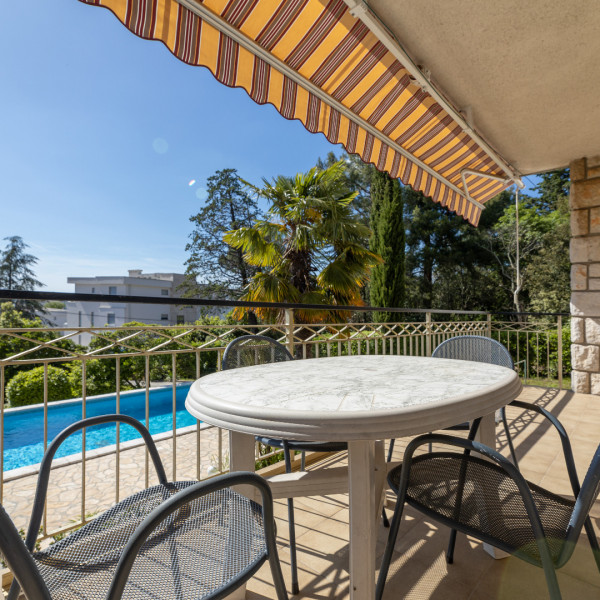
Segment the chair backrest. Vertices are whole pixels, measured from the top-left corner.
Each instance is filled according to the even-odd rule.
[[[514,369],[514,363],[507,349],[499,342],[490,338],[482,336],[477,336],[468,335],[454,337],[447,340],[438,345],[432,353],[432,357],[454,359],[488,363]]]
[[[0,552],[28,600],[51,600],[50,594],[33,559],[19,533],[4,508],[0,504]]]
[[[222,366],[223,370],[231,369],[240,367],[293,360],[292,356],[284,346],[271,338],[260,335],[246,335],[238,338],[229,343],[225,350],[223,357]]]

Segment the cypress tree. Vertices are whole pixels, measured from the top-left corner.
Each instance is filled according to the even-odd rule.
[[[405,301],[405,233],[403,215],[402,189],[397,179],[390,178],[388,174],[374,170],[371,183],[371,205],[370,222],[372,233],[370,240],[370,249],[380,255],[384,259],[383,263],[374,267],[371,272],[370,293],[371,305],[385,307],[402,307]],[[373,316],[378,320],[385,322],[392,322],[400,320],[401,313],[388,312],[378,312]]]

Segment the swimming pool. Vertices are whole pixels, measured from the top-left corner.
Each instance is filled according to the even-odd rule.
[[[6,471],[39,463],[43,455],[44,426],[43,421],[44,412],[43,405],[36,405],[26,408],[6,409],[4,415],[4,459],[3,470]],[[172,386],[150,389],[149,429],[152,435],[173,430]],[[81,399],[48,404],[48,444],[64,428],[82,418],[82,404]],[[145,424],[146,407],[145,390],[121,392],[120,405],[120,412],[133,417]],[[86,451],[116,444],[116,424],[105,424],[86,429]],[[86,399],[86,417],[116,413],[116,395],[100,396]],[[195,424],[196,420],[185,409],[184,403],[191,383],[176,386],[176,427],[180,428]],[[82,433],[80,432],[69,437],[58,450],[56,458],[81,452],[82,444]],[[130,425],[120,425],[120,438],[122,442],[141,437]]]

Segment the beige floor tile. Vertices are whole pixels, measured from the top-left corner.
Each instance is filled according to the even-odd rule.
[[[447,528],[423,517],[420,513],[407,506],[396,545],[385,595],[387,600],[520,600],[548,598],[543,570],[513,558],[496,561],[483,551],[480,543],[463,535],[458,535],[454,564],[446,565],[445,554],[449,532]],[[301,593],[295,598],[317,600],[349,600],[348,494],[295,499],[295,511]],[[540,417],[509,407],[510,429],[525,477],[558,493],[572,496],[558,435]],[[579,477],[583,477],[600,439],[600,403],[597,397],[535,387],[525,387],[520,399],[544,406],[564,422],[571,439]],[[600,600],[600,579],[586,538],[581,536],[572,559],[560,572],[559,579],[564,600]],[[51,526],[59,526],[80,515],[81,473],[80,464],[53,470],[51,481],[48,521]],[[111,504],[115,497],[114,460],[114,456],[89,460],[86,469],[87,495],[86,512],[101,510]],[[26,478],[5,483],[3,504],[19,526],[27,525],[36,477]],[[144,486],[144,453],[138,449],[121,453],[120,498]],[[275,507],[278,531],[278,545],[284,578],[290,589],[289,542],[286,501],[277,499]],[[177,459],[177,476],[181,479],[196,478],[196,435],[178,438]],[[273,600],[275,596],[269,567],[265,564],[249,583],[247,596],[248,600]],[[216,431],[202,433],[201,450],[201,473],[203,477],[216,452]],[[158,445],[168,473],[172,473],[172,442],[168,439]],[[380,524],[377,533],[377,564],[379,565],[389,532]],[[311,468],[347,465],[347,453],[342,453]],[[394,461],[401,461],[408,439],[397,439],[394,451]],[[600,498],[594,505],[591,514],[596,531],[600,533]],[[507,456],[508,450],[503,427],[498,427],[498,448]],[[386,500],[388,516],[392,517],[395,495],[388,490]],[[223,445],[227,448],[227,434],[223,435]]]

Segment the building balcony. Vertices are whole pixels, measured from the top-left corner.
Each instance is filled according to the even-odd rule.
[[[244,333],[262,333],[291,344],[297,358],[351,355],[428,355],[439,342],[459,334],[484,334],[501,340],[510,350],[526,385],[519,399],[545,407],[561,420],[571,437],[579,478],[583,477],[598,443],[600,407],[595,396],[566,391],[559,343],[566,328],[559,317],[523,321],[493,318],[486,314],[441,316],[420,313],[414,320],[388,324],[354,321],[341,323],[294,325],[292,312],[286,324],[260,325],[186,325],[178,327],[80,328],[59,332],[46,328],[0,331],[3,340],[20,340],[20,350],[0,361],[4,376],[2,392],[6,397],[9,380],[16,370],[38,366],[65,368],[77,364],[81,374],[82,406],[91,407],[95,401],[84,391],[93,384],[94,364],[113,368],[115,394],[123,403],[126,396],[124,377],[137,377],[137,386],[141,388],[146,420],[150,417],[150,402],[145,400],[154,386],[163,387],[172,397],[172,411],[177,412],[177,386],[220,368],[224,348],[230,340]],[[482,599],[545,597],[546,586],[542,570],[514,558],[496,560],[483,551],[480,542],[459,534],[454,564],[447,566],[444,557],[448,536],[448,529],[408,508],[396,545],[385,598]],[[97,449],[77,452],[59,459],[51,475],[48,501],[39,540],[45,545],[132,493],[156,482],[142,446],[136,440],[119,440]],[[300,598],[349,599],[349,517],[348,494],[299,498],[295,500]],[[228,431],[197,422],[184,427],[174,426],[154,436],[169,479],[202,479],[229,470]],[[558,437],[543,421],[512,408],[508,412],[511,433],[525,478],[562,495],[573,498]],[[600,596],[600,579],[586,538],[580,537],[575,556],[558,575],[564,598],[594,598]],[[0,491],[3,505],[18,527],[27,528],[37,473],[35,464],[4,471]],[[278,499],[275,506],[280,557],[289,590],[289,542],[286,500]],[[264,567],[248,584],[246,597],[254,600],[275,598],[269,567]],[[310,470],[346,465],[347,452],[309,456]],[[64,347],[65,340],[79,336],[85,328],[96,341],[87,348]],[[45,432],[51,430],[52,408],[47,382],[42,402]],[[2,413],[3,425],[2,452],[8,449],[7,421],[13,410],[5,406]],[[378,523],[377,565],[383,552],[388,530]],[[409,439],[403,438],[395,445],[394,460],[400,461]],[[508,456],[506,436],[498,427],[497,448]],[[600,526],[600,501],[595,502],[591,515],[597,531]],[[277,461],[260,472],[267,476],[284,469]],[[272,462],[274,458],[257,446],[257,460]],[[385,503],[389,510],[394,506],[394,495],[388,490]],[[5,571],[2,584],[7,585],[11,574]],[[47,433],[44,445],[53,437]]]

